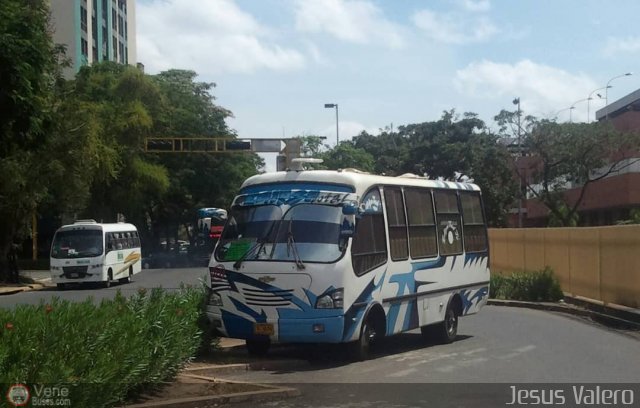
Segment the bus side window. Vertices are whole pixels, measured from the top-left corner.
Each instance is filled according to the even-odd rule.
[[[106,236],[107,244],[107,250],[110,251],[115,250],[115,242],[114,238],[113,233],[107,233],[107,238]]]
[[[364,208],[364,215],[357,221],[356,230],[352,244],[352,263],[355,274],[360,276],[386,263],[387,259],[386,238],[386,234],[380,194],[377,187],[365,195],[362,201]]]
[[[134,237],[134,247],[138,248],[141,247],[140,240],[137,230],[132,233]]]
[[[450,255],[461,254],[463,250],[462,241],[462,230],[461,219],[458,204],[458,193],[454,190],[438,190],[434,192],[438,233],[438,239],[440,247],[440,255]]]
[[[122,250],[123,248],[121,233],[114,233],[114,235],[116,239],[116,249],[118,250]]]
[[[413,259],[430,257],[434,257],[438,255],[437,234],[433,208],[433,203],[431,191],[427,189],[410,188],[405,190],[406,205],[408,217],[410,254]]]
[[[131,248],[135,247],[133,240],[132,232],[128,232],[126,233],[127,239],[127,248]]]
[[[465,252],[481,252],[487,250],[487,235],[486,226],[483,213],[480,194],[476,192],[461,192],[460,197],[463,216],[464,238]]]
[[[387,213],[387,224],[389,235],[391,259],[395,261],[400,260],[406,260],[408,257],[408,248],[407,227],[402,190],[398,188],[385,187],[384,192],[385,202]]]

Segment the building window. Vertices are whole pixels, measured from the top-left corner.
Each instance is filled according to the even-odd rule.
[[[390,252],[392,261],[408,259],[408,248],[407,227],[406,218],[404,210],[404,202],[401,188],[395,188],[385,187],[384,193],[387,215],[387,225],[389,230]]]
[[[113,30],[117,30],[117,13],[115,9],[112,9],[112,28]]]
[[[88,27],[87,22],[88,24],[88,18],[87,9],[83,6],[81,6],[81,28],[83,32],[87,32],[88,28],[86,27]]]
[[[125,63],[125,59],[124,46],[122,43],[119,43],[119,49],[120,61],[121,63]]]
[[[88,57],[88,43],[86,39],[82,38],[81,41],[81,52],[83,56]]]
[[[99,61],[98,54],[97,46],[96,48],[95,45],[92,49],[93,62],[96,63]]]
[[[351,255],[353,269],[356,275],[360,276],[386,263],[387,258],[386,241],[386,235],[382,207],[379,190],[376,188],[367,193],[364,197],[363,202],[365,209],[363,216],[357,221],[356,232],[353,238]]]
[[[464,238],[465,252],[481,252],[487,250],[487,238],[486,227],[481,202],[480,194],[476,192],[472,193],[468,192],[461,192],[460,195],[463,217]]]
[[[434,192],[435,203],[438,232],[438,238],[440,246],[440,254],[445,256],[463,253],[462,252],[461,219],[458,206],[457,193],[456,191],[439,190]]]
[[[431,191],[426,189],[405,189],[405,196],[408,220],[409,240],[410,255],[414,259],[430,257],[435,257],[438,253],[436,228]]]
[[[122,36],[124,32],[124,25],[123,18],[122,16],[118,16],[118,31]]]

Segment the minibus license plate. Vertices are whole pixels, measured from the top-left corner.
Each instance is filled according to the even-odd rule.
[[[69,276],[71,278],[78,278],[78,273],[70,273]]]
[[[269,323],[255,323],[254,328],[254,334],[259,335],[273,335],[274,333],[274,329],[273,324]]]

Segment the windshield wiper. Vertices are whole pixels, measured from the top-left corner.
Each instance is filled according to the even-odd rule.
[[[239,269],[243,262],[245,260],[257,250],[258,255],[268,241],[268,238],[271,234],[273,230],[274,226],[277,222],[274,222],[264,236],[256,241],[256,243],[249,248],[243,253],[241,257],[237,259],[233,266],[235,270]]]
[[[287,257],[289,257],[291,252],[293,254],[295,262],[297,268],[301,270],[306,268],[305,264],[302,261],[300,257],[298,252],[297,247],[292,230],[292,221],[291,219],[288,226],[287,239]]]
[[[258,240],[240,256],[233,265],[234,269],[239,269],[242,264],[243,261],[247,259],[250,255],[254,253],[257,248],[258,250],[258,254],[266,242],[266,240]]]

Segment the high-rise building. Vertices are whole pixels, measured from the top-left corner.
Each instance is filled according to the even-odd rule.
[[[81,66],[104,61],[113,61],[118,63],[136,65],[135,0],[50,0],[52,21],[54,32],[54,42],[66,45],[67,49],[66,55],[71,61],[71,66],[65,70],[65,77],[71,77],[77,73]]]

